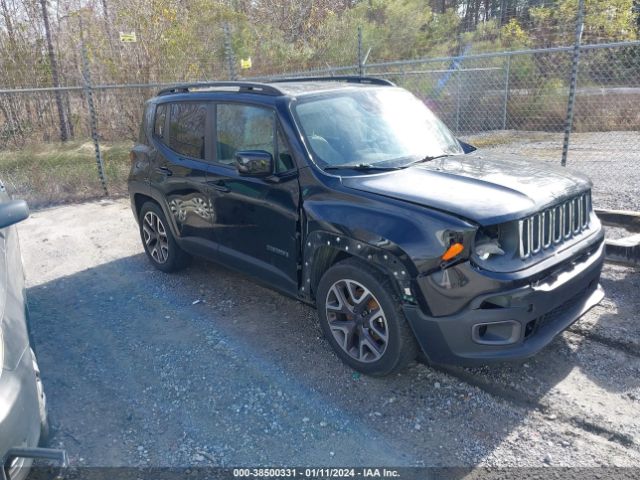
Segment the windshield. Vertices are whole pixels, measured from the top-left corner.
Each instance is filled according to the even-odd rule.
[[[403,89],[381,88],[346,92],[336,95],[303,99],[294,107],[302,131],[317,163],[322,167],[365,164],[369,165],[402,166],[424,158],[465,153],[460,144],[449,129],[415,96]]]

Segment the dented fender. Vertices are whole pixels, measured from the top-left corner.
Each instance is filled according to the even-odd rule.
[[[303,250],[302,280],[301,293],[308,300],[313,299],[315,287],[325,269],[318,269],[317,265],[323,263],[321,257],[324,253],[333,255],[337,252],[343,252],[347,255],[361,259],[382,271],[395,283],[398,293],[404,302],[416,303],[411,286],[411,280],[416,274],[414,267],[404,253],[398,252],[398,248],[387,240],[380,237],[376,244],[366,242],[340,234],[324,231],[315,231],[307,236]]]

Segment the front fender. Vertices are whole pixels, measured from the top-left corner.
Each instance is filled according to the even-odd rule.
[[[304,297],[310,300],[314,298],[314,290],[327,265],[325,256],[330,255],[333,259],[341,252],[346,255],[358,258],[374,266],[386,274],[392,281],[396,288],[396,292],[405,303],[416,303],[411,286],[411,279],[415,277],[415,269],[404,253],[387,240],[379,238],[377,243],[371,243],[341,234],[332,232],[316,230],[307,236],[303,250],[302,285],[301,292]]]
[[[358,194],[336,200],[318,199],[307,199],[304,204],[305,224],[305,237],[303,246],[302,285],[302,295],[313,297],[313,289],[318,279],[316,267],[313,263],[318,261],[317,254],[324,249],[333,249],[346,255],[358,257],[382,270],[395,282],[399,294],[403,301],[413,303],[417,301],[411,287],[412,283],[420,273],[440,268],[442,255],[449,245],[448,232],[462,233],[466,240],[473,238],[477,227],[464,219],[431,209],[387,198],[382,201],[375,195]]]
[[[376,196],[364,194],[337,200],[316,199],[304,201],[307,235],[316,230],[334,233],[374,245],[379,245],[399,257],[414,273],[427,271],[439,265],[441,256],[449,245],[447,232],[460,232],[466,237],[475,235],[477,226],[464,219],[439,211],[392,199],[386,198],[382,201]]]

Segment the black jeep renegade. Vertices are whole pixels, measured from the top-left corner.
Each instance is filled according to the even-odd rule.
[[[589,180],[566,170],[478,151],[460,140],[414,95],[384,80],[359,77],[284,80],[270,83],[228,82],[181,85],[163,90],[146,104],[139,142],[133,149],[129,188],[132,206],[149,261],[166,273],[184,267],[192,255],[214,260],[241,271],[286,294],[316,305],[324,334],[340,358],[354,368],[370,375],[386,375],[403,367],[421,351],[431,362],[467,365],[532,356],[604,297],[598,282],[603,261],[603,230],[592,209]]]

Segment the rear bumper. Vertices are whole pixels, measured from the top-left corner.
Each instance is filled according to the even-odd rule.
[[[534,355],[552,341],[555,337],[601,301],[604,296],[599,280],[604,258],[604,243],[581,263],[568,264],[564,270],[519,288],[512,288],[512,282],[504,281],[505,288],[475,297],[464,310],[452,315],[439,317],[428,316],[419,307],[408,305],[404,307],[405,314],[425,355],[434,363],[473,366],[497,361],[522,359]]]

